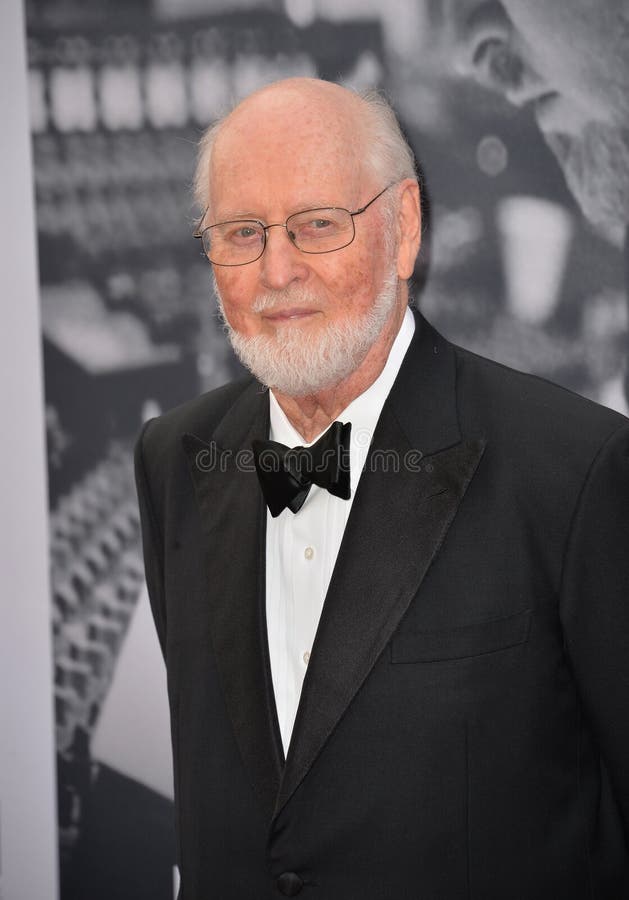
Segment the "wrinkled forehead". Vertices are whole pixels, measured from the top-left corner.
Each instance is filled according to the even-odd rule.
[[[263,204],[283,198],[289,203],[349,203],[359,188],[364,168],[365,147],[364,124],[349,103],[322,101],[320,97],[289,97],[259,98],[255,104],[244,103],[230,115],[219,132],[213,149],[210,173],[210,193],[213,205],[255,202]],[[343,188],[343,196],[337,196]]]

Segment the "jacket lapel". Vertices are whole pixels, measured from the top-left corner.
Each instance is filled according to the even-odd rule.
[[[278,814],[299,785],[388,642],[417,591],[448,530],[484,450],[482,436],[461,441],[456,411],[454,350],[419,316],[414,339],[381,415],[351,511],[323,609],[305,680],[274,814]]]
[[[250,452],[251,440],[268,437],[268,396],[255,381],[241,395],[222,421],[209,444],[193,434],[183,435],[183,442],[194,486],[206,544],[206,566],[212,642],[227,708],[242,758],[263,808],[270,819],[279,786],[283,759],[269,666],[264,610],[266,512]]]

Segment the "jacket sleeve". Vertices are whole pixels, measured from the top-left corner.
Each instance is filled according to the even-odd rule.
[[[623,424],[607,439],[591,465],[574,512],[564,560],[560,605],[566,647],[578,685],[585,713],[592,727],[615,794],[627,837],[629,841],[629,424]]]
[[[144,442],[151,421],[147,421],[144,426],[136,443],[134,453],[135,477],[140,516],[145,575],[152,612],[162,652],[165,658],[167,620],[164,590],[163,537],[159,522],[155,514],[144,458]]]

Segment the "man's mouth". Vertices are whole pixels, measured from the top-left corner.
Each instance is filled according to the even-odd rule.
[[[310,307],[292,306],[266,310],[262,313],[262,317],[274,322],[279,323],[307,318],[316,314],[318,311]]]

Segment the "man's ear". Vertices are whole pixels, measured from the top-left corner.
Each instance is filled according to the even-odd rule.
[[[397,259],[397,273],[399,278],[406,280],[410,278],[413,273],[416,259],[421,243],[421,207],[418,181],[409,178],[402,181],[399,188],[399,194],[397,222],[399,241]]]

